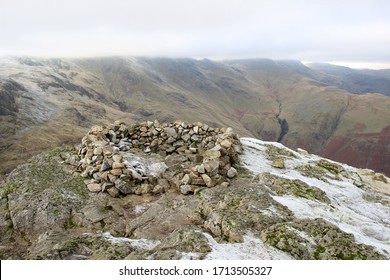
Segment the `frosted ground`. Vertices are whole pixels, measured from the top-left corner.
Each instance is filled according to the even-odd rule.
[[[378,188],[359,188],[354,184],[355,180],[362,180],[357,169],[346,165],[342,165],[348,176],[340,178],[327,177],[325,181],[305,176],[294,168],[322,159],[321,157],[309,154],[302,150],[293,151],[276,142],[267,142],[250,138],[242,138],[241,141],[244,146],[244,153],[240,156],[241,164],[255,175],[263,172],[267,172],[288,179],[298,179],[313,187],[317,187],[325,192],[331,203],[327,204],[317,200],[311,200],[292,195],[272,196],[274,200],[289,208],[297,218],[307,218],[312,219],[321,218],[331,223],[347,233],[353,234],[357,242],[375,247],[381,253],[390,256],[390,209],[388,205],[365,199],[367,197],[378,195],[388,195],[390,191],[389,184],[383,184],[378,187],[376,183],[372,182],[373,186]],[[212,251],[206,255],[205,259],[245,259],[249,260],[262,259],[277,259],[281,260],[292,259],[290,255],[273,247],[267,245],[257,236],[249,231],[245,236],[243,243],[219,243],[209,234],[204,232]],[[135,239],[113,237],[108,233],[104,233],[102,237],[113,242],[125,242],[136,248],[151,250],[161,243],[145,239]],[[271,146],[286,150],[295,156],[285,160],[285,169],[274,168],[266,150]],[[183,259],[195,259],[199,257],[197,253],[180,252]],[[275,207],[271,206],[263,213],[271,215],[277,214]],[[310,242],[310,237],[303,232],[299,232],[300,237],[305,238]]]

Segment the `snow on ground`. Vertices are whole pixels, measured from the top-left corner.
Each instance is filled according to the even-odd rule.
[[[133,210],[134,213],[139,215],[140,214],[144,213],[148,208],[147,206],[149,205],[136,205]]]
[[[212,236],[207,233],[203,233],[208,240],[212,251],[207,255],[205,259],[212,260],[260,260],[264,259],[271,260],[288,260],[292,259],[290,255],[274,248],[269,246],[265,245],[260,238],[256,237],[251,234],[244,235],[244,243],[218,243],[214,240]]]
[[[267,142],[250,138],[242,138],[241,141],[244,146],[244,152],[241,158],[242,164],[255,174],[263,172],[268,172],[289,179],[299,179],[309,185],[323,190],[331,201],[331,206],[320,202],[289,195],[279,196],[273,196],[273,199],[289,208],[299,218],[322,218],[335,225],[344,231],[353,234],[357,242],[373,246],[386,255],[390,255],[390,207],[377,203],[365,200],[363,196],[371,190],[364,190],[357,187],[353,184],[353,180],[344,177],[340,180],[327,179],[327,181],[322,181],[317,179],[304,176],[294,168],[322,158],[320,157],[302,153],[298,153],[287,148],[279,143]],[[285,160],[286,169],[278,169],[271,166],[272,162],[267,157],[267,146],[272,145],[280,148],[287,149],[297,157]],[[355,168],[340,163],[349,174],[353,175],[357,172]],[[390,183],[387,187],[390,189]]]
[[[257,260],[261,259],[276,260],[287,260],[292,259],[290,255],[270,246],[265,245],[260,238],[253,236],[253,234],[249,233],[244,236],[244,243],[217,243],[210,234],[202,232],[207,239],[212,250],[211,252],[207,254],[205,259],[212,260]],[[102,234],[103,238],[113,243],[126,243],[135,248],[146,250],[152,250],[162,242],[157,240],[139,239],[133,239],[122,237],[113,237],[110,233],[106,232]],[[178,252],[183,260],[199,259],[202,253],[190,252]]]
[[[123,152],[122,154],[126,167],[135,171],[143,177],[147,177],[151,176],[157,178],[159,177],[166,171],[167,167],[165,163],[164,162],[160,162],[155,159],[151,158],[144,158],[129,152]]]
[[[102,234],[103,238],[113,243],[127,243],[132,247],[140,249],[149,250],[151,250],[161,243],[157,240],[139,239],[133,239],[122,237],[114,237],[108,232],[106,232]]]
[[[342,176],[342,180],[327,179],[323,181],[305,176],[293,168],[323,159],[321,157],[291,150],[278,143],[264,141],[248,138],[241,138],[244,148],[244,152],[240,159],[243,165],[255,174],[267,172],[289,179],[298,179],[310,185],[323,190],[331,201],[331,205],[290,195],[278,196],[272,196],[274,200],[288,207],[299,218],[322,218],[335,225],[344,231],[353,234],[357,242],[373,246],[386,255],[390,255],[390,207],[364,199],[364,195],[371,191],[367,189],[360,189],[353,184],[353,180]],[[211,260],[242,260],[275,259],[279,260],[292,259],[290,255],[270,246],[265,245],[262,240],[250,233],[246,234],[242,243],[217,243],[209,233],[203,233],[207,239],[212,250],[205,258]],[[272,168],[272,162],[267,157],[267,150],[270,144],[279,148],[286,149],[296,157],[285,160],[285,169]],[[114,237],[108,233],[104,233],[103,238],[114,242],[125,242],[134,247],[147,250],[151,250],[160,244],[160,240],[132,239],[120,237]],[[160,172],[165,166],[155,166],[149,170],[151,162],[143,162],[134,154],[125,158],[129,165],[141,168],[148,173]],[[202,254],[193,252],[179,252],[183,259],[198,259]],[[353,178],[357,169],[340,163]],[[278,210],[269,208],[264,214],[275,215]],[[310,237],[303,232],[299,232],[299,235],[310,241]],[[390,189],[389,183],[386,187]]]

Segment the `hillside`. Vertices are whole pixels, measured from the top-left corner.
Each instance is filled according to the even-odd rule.
[[[389,148],[390,118],[390,98],[382,94],[353,94],[334,83],[326,83],[323,72],[294,61],[275,61],[263,59],[220,61],[186,59],[113,57],[82,59],[43,59],[10,57],[0,59],[0,131],[2,138],[0,145],[0,167],[3,172],[7,172],[33,155],[48,148],[64,144],[77,143],[92,124],[105,124],[118,120],[152,120],[157,119],[161,122],[169,122],[179,119],[190,122],[200,121],[212,126],[230,126],[242,136],[254,137],[267,141],[278,141],[291,148],[303,148],[310,152],[358,167],[371,168],[379,172],[390,174],[390,152]]]
[[[390,252],[390,189],[389,178],[369,170],[358,169],[310,154],[301,149],[295,151],[275,142],[267,142],[252,138],[238,138],[231,128],[214,128],[204,124],[179,122],[160,125],[157,121],[126,124],[119,122],[107,127],[94,126],[77,147],[56,148],[35,156],[12,171],[0,185],[0,259],[242,259],[390,259]],[[158,140],[153,145],[151,139]]]
[[[366,69],[358,70],[345,67],[322,63],[312,63],[308,65],[311,69],[321,73],[321,75],[317,76],[317,80],[336,87],[347,90],[347,91],[358,94],[373,93],[381,93],[387,96],[390,96],[390,70],[372,70]]]

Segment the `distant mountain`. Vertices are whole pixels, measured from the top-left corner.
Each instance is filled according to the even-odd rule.
[[[367,70],[369,69],[361,70],[353,69],[346,67],[323,63],[312,63],[307,65],[313,70],[324,74],[323,76],[318,78],[318,81],[346,90],[352,93],[360,94],[369,93],[381,93],[387,96],[390,96],[390,69],[382,70]]]
[[[265,59],[231,60],[219,62],[208,60],[132,57],[112,57],[81,59],[47,59],[9,57],[0,59],[0,133],[2,137],[0,144],[0,170],[8,171],[40,151],[65,143],[77,143],[92,124],[104,124],[118,120],[152,120],[157,119],[161,122],[169,122],[179,119],[190,122],[199,121],[215,126],[231,126],[242,136],[256,137],[268,141],[278,141],[291,148],[302,147],[310,152],[359,167],[370,168],[390,175],[390,98],[382,94],[354,94],[344,89],[348,84],[342,80],[350,74],[337,75],[324,72],[296,61],[276,61]],[[375,86],[385,88],[387,71],[367,71],[362,75],[351,75],[364,78],[369,74],[382,82]],[[380,92],[373,87],[368,92]],[[368,84],[363,78],[360,84]]]

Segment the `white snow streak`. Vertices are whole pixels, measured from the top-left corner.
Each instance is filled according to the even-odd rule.
[[[157,240],[139,239],[133,239],[122,237],[114,237],[108,232],[106,232],[102,234],[103,238],[113,243],[128,243],[131,247],[141,249],[147,250],[151,250],[161,243]]]
[[[264,259],[271,260],[287,260],[292,259],[291,256],[275,248],[265,245],[260,238],[255,238],[252,234],[248,234],[244,236],[244,243],[218,243],[207,233],[203,233],[208,240],[212,251],[207,255],[205,259],[214,260],[260,260]]]

